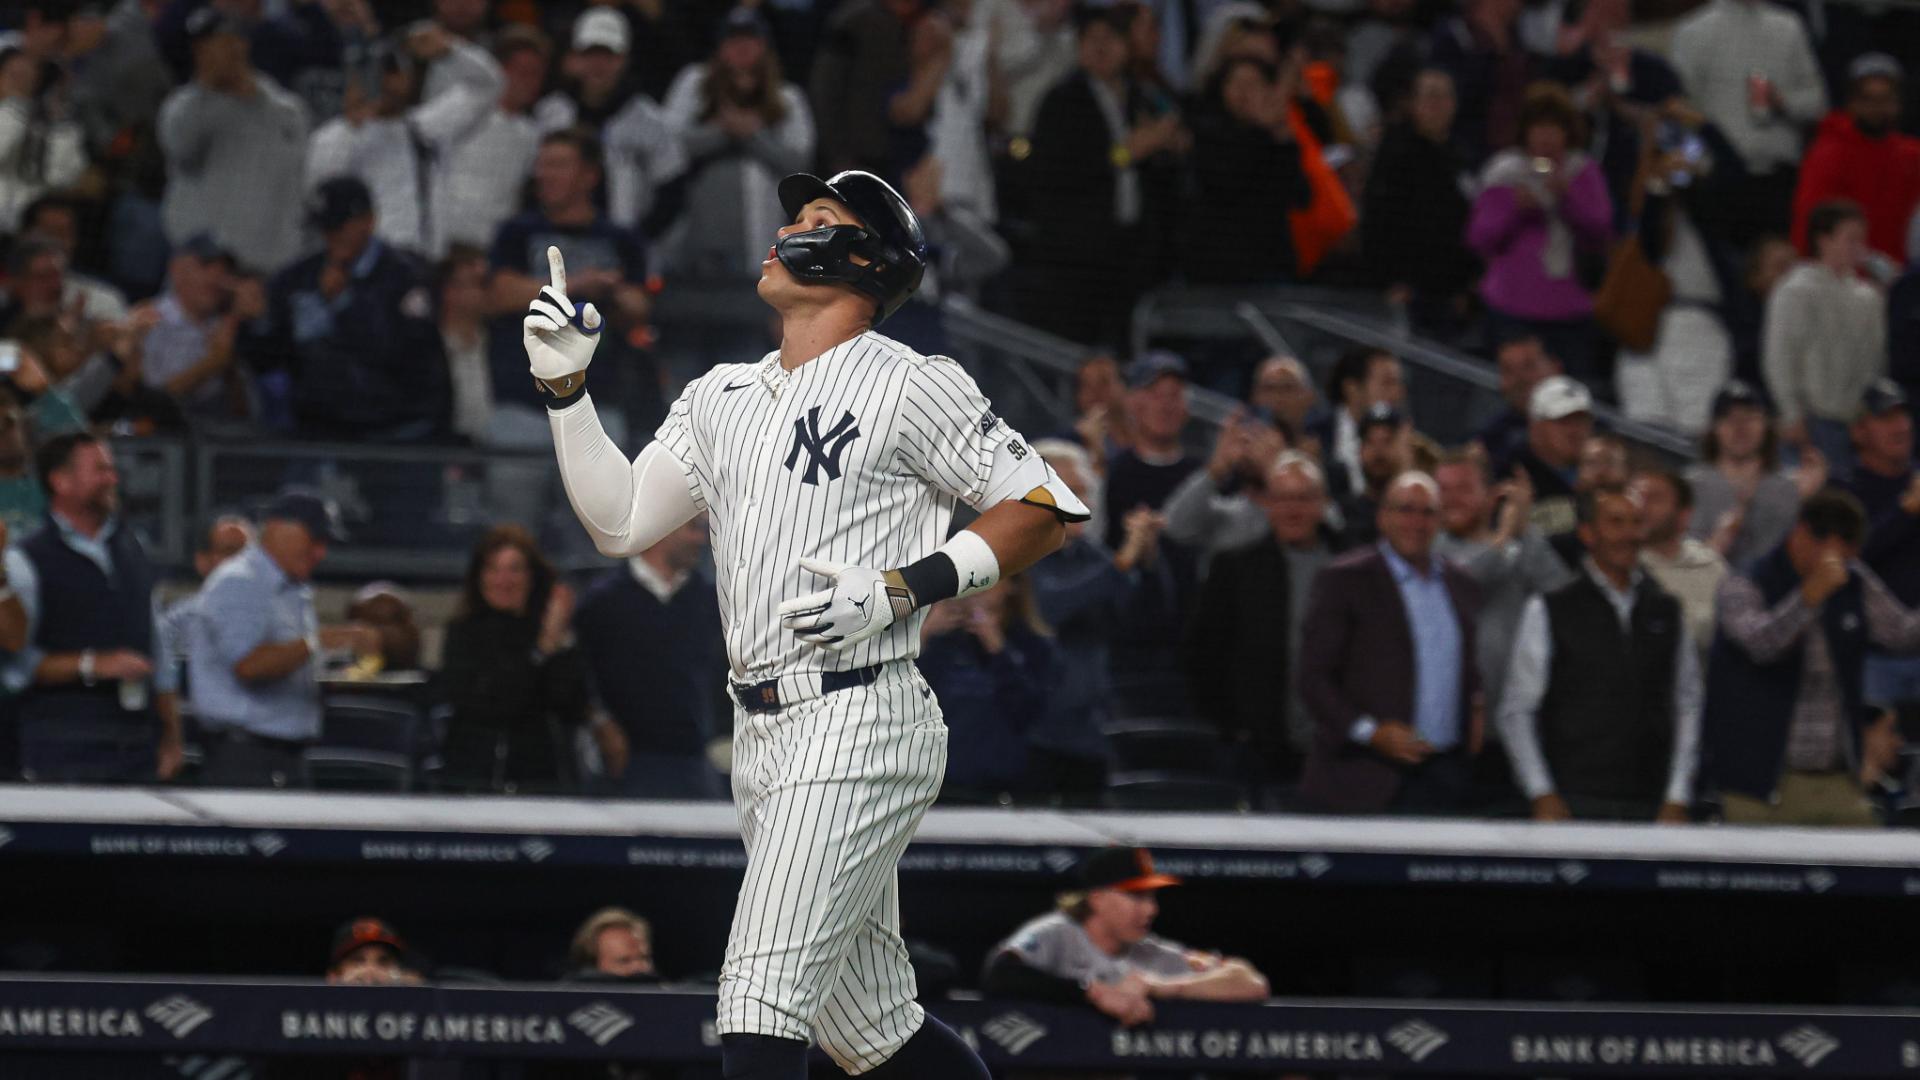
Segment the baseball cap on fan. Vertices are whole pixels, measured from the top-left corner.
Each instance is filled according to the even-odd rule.
[[[1543,380],[1535,389],[1530,400],[1529,420],[1559,420],[1582,413],[1592,413],[1592,395],[1582,383],[1568,376],[1556,375]]]
[[[1110,888],[1125,892],[1143,892],[1181,884],[1181,878],[1156,872],[1150,853],[1145,848],[1116,846],[1096,850],[1084,858],[1075,869],[1077,884],[1083,890]]]
[[[346,543],[347,534],[340,521],[337,506],[312,489],[289,485],[276,495],[267,505],[261,515],[262,521],[277,520],[292,521],[305,527],[314,540],[330,543]]]
[[[389,922],[375,917],[362,917],[343,924],[335,930],[329,955],[329,966],[338,965],[347,957],[362,948],[370,946],[380,946],[391,950],[403,965],[419,959]]]
[[[195,43],[218,34],[227,34],[242,37],[249,36],[251,28],[242,18],[228,14],[214,6],[207,6],[195,11],[186,19],[184,28],[189,41]]]
[[[1173,376],[1185,381],[1189,378],[1189,368],[1180,356],[1168,350],[1156,349],[1145,353],[1129,365],[1126,370],[1126,383],[1132,389],[1146,388],[1164,376]]]
[[[1909,398],[1903,387],[1896,381],[1883,377],[1872,382],[1863,394],[1861,410],[1863,414],[1878,417],[1894,411],[1908,409]]]
[[[628,54],[630,47],[630,27],[624,15],[610,8],[598,7],[586,10],[575,20],[572,37],[572,49],[580,53],[595,48],[603,48],[620,55]]]
[[[1732,379],[1722,386],[1713,399],[1710,416],[1715,420],[1721,419],[1735,408],[1747,407],[1765,410],[1767,404],[1756,388],[1743,380]]]

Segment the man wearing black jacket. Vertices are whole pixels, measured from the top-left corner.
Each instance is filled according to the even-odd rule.
[[[1182,999],[1227,1002],[1255,1001],[1268,997],[1268,982],[1248,961],[1192,950],[1151,933],[1159,889],[1180,884],[1180,879],[1156,872],[1149,854],[1144,848],[1108,847],[1086,856],[1075,870],[1077,889],[1061,895],[1059,910],[1029,921],[990,953],[982,981],[988,994],[1064,1004],[1088,1004],[1128,1026],[1153,1020],[1152,999]]]
[[[1448,72],[1435,68],[1421,71],[1414,81],[1405,119],[1391,124],[1385,132],[1363,196],[1361,217],[1363,252],[1374,282],[1408,302],[1414,324],[1429,331],[1452,332],[1465,328],[1469,292],[1478,272],[1478,260],[1462,241],[1471,207],[1460,182],[1465,166],[1450,137],[1457,103],[1453,81]]]
[[[1272,798],[1268,788],[1295,775],[1311,744],[1313,725],[1298,701],[1295,683],[1300,634],[1310,583],[1338,547],[1324,523],[1326,495],[1322,472],[1309,456],[1287,451],[1274,462],[1251,499],[1264,513],[1270,532],[1255,544],[1214,556],[1185,641],[1185,664],[1194,703],[1238,748],[1237,753],[1263,803]]]
[[[245,352],[260,374],[270,420],[311,438],[376,442],[410,442],[445,434],[451,415],[451,385],[423,271],[408,257],[377,240],[371,193],[361,180],[341,176],[319,185],[308,215],[325,238],[322,250],[287,267],[271,281],[265,330],[249,340]]]
[[[1183,143],[1186,136],[1176,114],[1168,113],[1136,123],[1134,118],[1149,112],[1142,90],[1128,77],[1128,33],[1135,8],[1118,5],[1107,7],[1085,6],[1077,11],[1079,70],[1050,91],[1042,103],[1030,138],[1031,216],[1034,222],[1026,319],[1038,327],[1084,343],[1123,341],[1140,283],[1139,236],[1149,209],[1139,163]]]

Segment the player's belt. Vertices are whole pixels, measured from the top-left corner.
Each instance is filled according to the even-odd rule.
[[[729,688],[742,709],[754,713],[775,712],[814,695],[799,694],[792,689],[784,696],[781,687],[781,680],[777,678],[754,684],[742,684],[729,681]],[[880,677],[884,665],[873,665],[842,672],[824,672],[817,675],[820,696],[843,690],[872,684]],[[787,683],[791,689],[794,681],[790,676]],[[810,681],[816,676],[803,676]]]

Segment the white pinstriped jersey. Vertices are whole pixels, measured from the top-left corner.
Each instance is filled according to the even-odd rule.
[[[955,360],[925,356],[870,330],[785,373],[777,350],[756,363],[717,366],[688,385],[657,432],[657,439],[679,460],[696,503],[708,510],[724,634],[734,675],[748,682],[807,672],[849,670],[918,655],[923,609],[838,654],[803,643],[777,620],[780,602],[819,590],[828,582],[797,566],[803,556],[880,569],[906,565],[929,555],[946,540],[957,501],[978,507],[988,488],[996,447],[1019,436],[995,416],[975,382]]]

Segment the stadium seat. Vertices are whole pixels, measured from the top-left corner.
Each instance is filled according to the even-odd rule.
[[[1213,775],[1222,773],[1222,749],[1217,730],[1206,724],[1172,717],[1140,717],[1115,720],[1103,726],[1122,770],[1174,770]]]
[[[1172,770],[1122,770],[1110,774],[1104,798],[1106,805],[1113,809],[1221,811],[1243,811],[1249,808],[1246,793],[1242,786],[1210,774]]]
[[[423,717],[417,705],[402,697],[354,693],[329,695],[324,701],[321,739],[304,754],[315,787],[322,790],[379,790],[410,791],[414,788],[415,766],[421,754]]]

